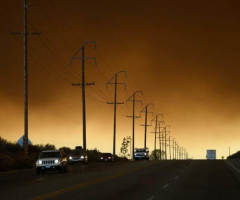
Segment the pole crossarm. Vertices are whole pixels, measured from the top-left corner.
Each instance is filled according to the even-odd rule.
[[[90,86],[95,85],[95,82],[88,82],[90,83],[86,83],[83,85],[87,86]],[[83,84],[81,83],[72,83],[72,86],[82,86]]]
[[[127,116],[125,117],[132,118],[141,118],[141,116]]]
[[[24,35],[30,36],[28,35],[32,36],[37,35],[37,36],[42,35],[42,32],[28,32],[24,34],[23,32],[12,32],[9,34],[14,35],[26,36]]]
[[[124,102],[107,102],[107,104],[124,104]]]

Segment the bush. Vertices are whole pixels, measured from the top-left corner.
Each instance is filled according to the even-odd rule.
[[[236,153],[231,155],[226,158],[229,159],[240,159],[240,151],[236,152]]]
[[[0,171],[4,171],[16,169],[31,168],[33,167],[37,159],[40,152],[44,150],[56,150],[55,146],[51,144],[41,145],[29,145],[29,153],[27,157],[24,154],[23,148],[16,143],[9,142],[6,140],[0,137]]]

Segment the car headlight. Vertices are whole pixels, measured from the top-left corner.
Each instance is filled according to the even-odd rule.
[[[56,159],[54,162],[55,162],[55,164],[59,163],[59,160]]]
[[[71,161],[72,157],[72,156],[70,156],[69,158]]]
[[[102,159],[103,159],[103,157],[99,158]]]
[[[82,159],[84,159],[84,156],[82,155],[79,157]]]
[[[37,164],[38,163],[40,166],[42,164],[42,160],[38,160]]]

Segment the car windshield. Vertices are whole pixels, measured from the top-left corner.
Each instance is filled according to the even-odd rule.
[[[71,154],[74,155],[82,155],[84,153],[81,151],[75,151]]]
[[[109,153],[105,153],[101,155],[104,156],[108,156],[110,157],[113,156]]]
[[[60,157],[60,152],[41,152],[39,156],[39,158],[56,158]]]
[[[137,149],[134,151],[139,152],[146,152],[146,150],[144,149]]]

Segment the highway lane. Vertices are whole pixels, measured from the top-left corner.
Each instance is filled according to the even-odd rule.
[[[205,160],[195,160],[189,165],[188,169],[182,176],[175,180],[166,183],[164,187],[152,194],[151,199],[154,200],[160,199],[169,200],[173,200],[177,199],[184,200],[220,200],[233,200],[240,199],[240,185],[239,181],[233,173],[227,164],[222,160],[209,161]]]
[[[18,184],[12,183],[12,185],[8,182],[7,186],[1,187],[1,199],[121,199],[126,195],[137,197],[138,190],[143,191],[146,198],[152,191],[152,185],[159,184],[163,184],[171,177],[180,172],[185,168],[189,161],[165,161],[161,162],[149,161],[141,161],[137,162],[130,162],[122,164],[118,163],[112,165],[101,163],[102,167],[97,167],[91,170],[86,169],[84,170],[74,170],[64,174],[47,174],[40,176],[33,176],[36,178],[28,178],[27,182],[23,179],[21,185],[19,180]]]
[[[240,195],[240,184],[224,161],[213,161],[195,160],[193,161],[150,161],[130,162],[122,164],[107,165],[100,163],[103,165],[82,169],[78,166],[67,174],[48,174],[40,176],[36,176],[30,181],[22,181],[23,185],[8,184],[1,192],[1,199],[32,199],[37,200],[50,199],[54,199],[58,200],[62,199],[101,200],[111,199],[118,200],[123,199],[150,200],[161,199],[165,200],[176,199],[196,199],[222,199],[226,200],[231,199],[239,199]]]

